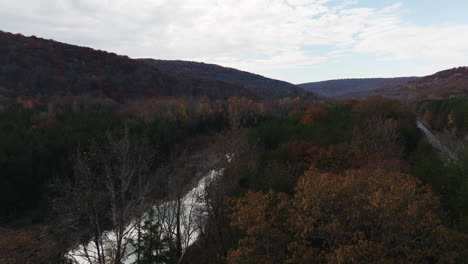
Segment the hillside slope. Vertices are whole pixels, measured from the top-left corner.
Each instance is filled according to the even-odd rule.
[[[223,98],[231,96],[247,96],[257,98],[260,97],[251,90],[241,85],[215,80],[177,74],[159,70],[140,61],[111,53],[34,37],[26,37],[19,34],[13,34],[0,31],[0,104],[26,98],[47,101],[62,97],[69,94],[82,96],[94,100],[110,99],[120,102],[126,99],[144,96],[206,96],[210,98]]]
[[[453,97],[457,96],[468,95],[468,67],[459,67],[438,72],[432,75],[421,78],[418,80],[407,84],[392,88],[375,91],[374,94],[404,100],[411,100],[409,101],[428,99],[440,99]]]
[[[283,81],[267,78],[260,75],[222,66],[214,64],[176,60],[166,60],[142,59],[140,60],[158,69],[174,73],[185,74],[183,75],[211,80],[216,80],[245,86],[251,92],[263,98],[274,97],[280,97],[303,96],[307,94],[306,92],[296,85]]]
[[[398,78],[379,78],[357,79],[344,79],[315,82],[301,84],[297,85],[308,91],[314,92],[320,95],[330,97],[345,97],[349,94],[354,93],[366,92],[369,91],[383,89],[393,87],[405,84],[418,79],[418,77],[400,77]]]

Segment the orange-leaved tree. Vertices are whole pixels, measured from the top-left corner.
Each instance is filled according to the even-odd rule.
[[[290,225],[296,238],[290,248],[291,252],[290,263],[306,263],[313,258],[316,262],[329,263],[455,263],[462,259],[462,250],[457,250],[458,241],[466,238],[443,225],[440,218],[442,212],[439,200],[428,187],[422,186],[414,177],[398,172],[391,172],[380,170],[353,170],[340,174],[306,172],[303,178],[299,181],[293,201],[292,217],[290,219]]]
[[[308,107],[305,111],[305,113],[302,118],[300,122],[305,125],[310,125],[323,121],[328,117],[328,113],[325,107],[321,105],[313,105]]]
[[[332,166],[332,162],[331,162],[334,158],[334,147],[333,145],[326,147],[321,147],[311,142],[307,141],[292,141],[283,145],[284,148],[290,152],[293,159],[299,162],[303,163],[303,166],[308,167],[328,167]]]
[[[286,257],[287,251],[287,243],[290,239],[287,230],[287,221],[289,204],[289,200],[286,194],[270,191],[266,193],[259,190],[259,192],[249,192],[243,197],[236,199],[227,199],[230,206],[230,212],[231,226],[237,228],[246,234],[240,240],[237,249],[230,252],[227,258],[229,264],[244,264],[249,263],[264,264],[283,263]]]
[[[228,255],[228,263],[456,263],[464,260],[467,238],[443,225],[441,218],[442,212],[439,200],[428,187],[422,186],[414,177],[402,173],[379,170],[351,170],[340,174],[308,171],[299,181],[294,195],[288,196],[280,193],[268,192],[249,193],[245,196],[231,201],[231,225],[243,231],[244,236],[239,242],[239,247]]]

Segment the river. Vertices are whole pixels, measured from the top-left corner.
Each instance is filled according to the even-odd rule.
[[[206,187],[213,179],[222,174],[222,170],[211,170],[194,185],[196,186],[186,193],[181,200],[181,209],[180,224],[182,236],[182,257],[187,248],[195,242],[199,237],[199,232],[207,217],[207,210],[206,205],[202,198]],[[168,201],[163,201],[154,207],[155,211],[160,214],[158,219],[163,219],[162,228],[174,228],[175,220],[174,211],[177,201],[172,200]],[[85,264],[94,263],[92,260],[96,258],[96,247],[92,242],[85,246],[81,246],[74,250],[70,251],[68,255],[71,260],[79,264]],[[136,254],[128,253],[123,263],[126,264],[131,264],[135,262]],[[112,244],[115,239],[113,232],[108,231],[103,234],[104,239],[109,240],[108,244]],[[136,240],[137,232],[135,228],[129,230],[125,239],[132,239]],[[134,248],[129,244],[126,249],[127,252],[133,252]],[[89,255],[93,255],[91,260],[85,258],[86,253]],[[135,226],[134,224],[128,226]]]

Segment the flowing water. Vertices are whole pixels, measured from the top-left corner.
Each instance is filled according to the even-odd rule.
[[[182,253],[199,238],[200,232],[200,228],[202,228],[208,214],[206,204],[203,198],[206,187],[210,182],[222,173],[222,170],[212,170],[199,180],[193,189],[186,193],[180,201],[172,200],[162,202],[154,206],[154,210],[158,216],[158,220],[162,220],[161,228],[169,232],[165,233],[172,233],[176,220],[176,213],[177,204],[180,203],[180,212],[179,216],[180,226],[180,230],[182,241]],[[80,264],[91,263],[85,256],[85,251],[94,258],[96,258],[96,247],[92,242],[85,246],[81,246],[69,253],[69,258]],[[134,252],[133,246],[129,244],[126,249],[128,255],[124,262],[126,264],[134,263],[136,255],[128,252]],[[108,242],[106,244],[111,245],[115,243],[116,237],[113,232],[108,231],[103,234],[103,239]],[[138,232],[134,225],[129,225],[128,233],[125,238],[136,240]]]

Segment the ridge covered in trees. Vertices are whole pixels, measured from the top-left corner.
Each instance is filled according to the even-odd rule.
[[[468,67],[458,67],[456,68],[450,69],[438,72],[437,73],[420,78],[407,84],[401,85],[391,88],[359,93],[352,95],[356,97],[366,97],[378,95],[392,98],[400,100],[418,101],[426,99],[445,99],[460,96],[468,95]]]
[[[94,104],[98,101],[105,100],[121,103],[127,99],[142,97],[173,96],[180,96],[207,97],[213,99],[219,99],[234,96],[245,96],[259,99],[263,98],[286,97],[297,92],[296,86],[289,86],[279,89],[280,93],[268,93],[268,87],[263,87],[262,91],[245,87],[247,84],[239,82],[229,82],[213,78],[209,79],[192,75],[182,74],[177,71],[164,71],[148,65],[142,61],[132,59],[112,53],[62,43],[35,37],[27,37],[17,34],[0,32],[0,105],[14,102],[19,99],[24,100],[38,100],[46,103],[52,100],[60,100],[67,96],[80,96],[82,100],[88,104]],[[287,89],[296,89],[291,92]]]
[[[264,77],[260,75],[234,69],[213,64],[176,60],[166,60],[142,59],[140,60],[159,69],[182,74],[199,78],[224,81],[225,82],[243,85],[249,90],[263,98],[273,97],[285,97],[306,96],[315,97],[310,93],[308,94],[298,86],[284,81],[276,80]]]
[[[409,83],[415,81],[419,79],[418,77],[398,77],[394,78],[374,78],[352,79],[329,80],[325,81],[299,84],[298,86],[304,89],[318,94],[323,96],[332,97],[352,97],[359,98],[360,93],[365,94],[367,92],[389,88],[391,88]]]

